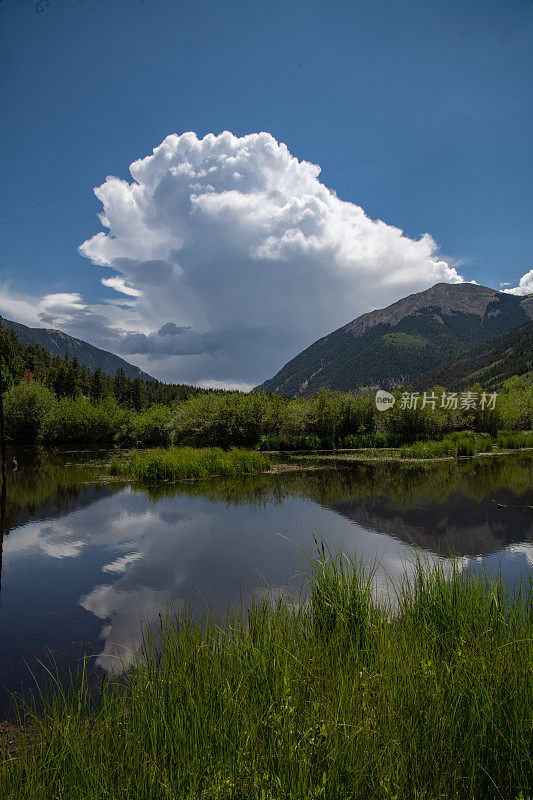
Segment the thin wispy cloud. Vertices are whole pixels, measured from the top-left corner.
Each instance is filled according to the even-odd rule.
[[[120,293],[134,297],[139,297],[142,293],[130,285],[129,287],[124,280],[118,276],[114,277],[101,279],[101,284],[106,287],[111,288]]]

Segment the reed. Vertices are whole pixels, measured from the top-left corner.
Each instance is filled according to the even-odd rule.
[[[488,434],[477,434],[467,431],[449,435],[442,439],[436,441],[432,440],[419,442],[403,446],[400,451],[400,458],[415,458],[420,459],[462,456],[473,456],[481,452],[488,453],[493,451],[493,440]]]
[[[295,435],[279,436],[271,434],[262,436],[259,443],[259,449],[265,451],[286,451],[309,450],[334,449],[334,443],[332,440],[324,441],[317,436],[309,435],[303,435],[297,436]]]
[[[96,711],[85,688],[68,696],[57,691],[43,718],[30,720],[28,732],[22,730],[12,752],[0,757],[0,798],[67,798],[71,800],[173,798],[264,800],[417,798],[421,800],[489,800],[528,797],[533,774],[533,606],[530,582],[511,597],[497,576],[475,577],[462,571],[417,564],[414,580],[397,586],[395,611],[374,602],[370,575],[342,555],[325,549],[311,562],[308,597],[296,603],[281,595],[256,597],[249,608],[230,609],[224,620],[208,612],[201,620],[186,607],[163,614],[156,629],[146,630],[138,662],[121,683],[104,686]]]
[[[272,462],[267,455],[253,451],[237,449],[226,451],[216,448],[171,447],[131,453],[124,457],[111,459],[110,470],[112,475],[136,478],[143,481],[192,479],[207,478],[214,475],[227,476],[245,475],[268,470]]]
[[[524,431],[522,432],[502,432],[498,434],[497,441],[497,445],[502,449],[512,449],[533,448],[533,431]]]

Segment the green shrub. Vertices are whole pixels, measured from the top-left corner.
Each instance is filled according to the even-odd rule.
[[[4,399],[6,434],[18,442],[33,443],[41,439],[45,430],[56,403],[54,394],[43,385],[37,382],[30,382],[22,381],[8,390],[5,394]]]
[[[531,430],[533,426],[533,381],[516,376],[505,382],[498,396],[497,404],[499,412],[499,429],[504,430]]]
[[[429,404],[423,408],[419,397],[416,407],[402,407],[402,391],[396,391],[392,393],[395,398],[395,404],[388,410],[380,413],[377,419],[378,430],[383,434],[395,436],[398,441],[406,443],[438,437],[452,428],[451,412],[441,409],[437,400],[434,410]],[[434,390],[436,394],[441,390]]]
[[[63,442],[96,443],[113,443],[121,434],[126,427],[131,425],[134,412],[119,405],[113,397],[107,397],[95,405],[87,399],[80,396],[74,399],[66,397],[56,403],[48,420],[44,436],[46,441],[57,443]]]
[[[323,391],[315,398],[299,398],[290,400],[276,395],[271,396],[258,393],[250,394],[198,395],[191,397],[176,407],[171,429],[174,441],[181,444],[197,445],[242,446],[252,447],[267,441],[267,437],[274,437],[271,449],[309,449],[301,437],[314,437],[315,442],[321,443],[315,447],[331,449],[346,435],[373,431],[375,411],[373,398]],[[277,438],[280,447],[273,445]],[[300,443],[292,446],[291,442]]]
[[[438,388],[427,394],[436,396],[435,407],[422,407],[421,397],[417,408],[402,408],[402,392],[395,392],[396,404],[385,412],[376,412],[373,395],[361,394],[357,395],[323,390],[316,397],[290,399],[277,395],[233,393],[195,394],[172,406],[158,404],[137,412],[109,396],[95,403],[78,394],[56,402],[49,393],[45,411],[39,421],[37,434],[14,422],[24,413],[32,414],[21,396],[21,414],[10,408],[13,421],[11,433],[22,441],[37,436],[49,442],[87,442],[167,445],[171,442],[182,445],[259,448],[264,449],[314,449],[395,447],[415,442],[433,441],[464,435],[467,429],[472,429],[468,436],[496,435],[496,428],[505,422],[505,430],[530,429],[533,422],[533,390],[520,379],[510,379],[498,397],[495,409],[443,409],[439,400],[442,391]],[[35,393],[41,390],[18,388],[19,392]],[[471,447],[460,445],[467,453]]]
[[[248,447],[257,445],[263,430],[263,421],[269,400],[268,396],[260,394],[236,394],[217,394],[194,395],[175,408],[171,426],[172,439],[177,443],[199,446],[244,446]]]
[[[129,421],[129,426],[122,431],[122,441],[127,441],[133,444],[146,445],[168,445],[171,441],[171,422],[174,416],[174,410],[165,405],[155,405],[138,414],[133,414]]]

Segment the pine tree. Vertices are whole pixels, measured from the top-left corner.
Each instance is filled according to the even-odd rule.
[[[113,392],[115,397],[119,403],[126,403],[130,400],[129,385],[128,387],[129,382],[123,369],[119,368],[115,375],[113,383]]]
[[[91,400],[96,403],[105,397],[106,393],[106,386],[104,376],[101,369],[97,367],[92,374],[90,381],[90,387],[89,392]]]
[[[131,389],[131,399],[134,407],[137,412],[139,412],[144,408],[145,404],[145,387],[143,382],[140,377],[136,377],[133,381]]]

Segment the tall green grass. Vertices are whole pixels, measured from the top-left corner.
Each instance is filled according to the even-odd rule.
[[[502,432],[498,434],[497,441],[498,447],[505,449],[512,449],[533,448],[533,431],[525,431],[523,432]]]
[[[396,613],[373,602],[371,575],[357,570],[344,557],[326,552],[313,562],[308,598],[297,604],[281,596],[257,598],[248,609],[231,610],[224,620],[209,614],[200,621],[185,608],[160,618],[159,628],[147,631],[137,665],[119,685],[103,686],[98,708],[92,707],[86,689],[65,697],[58,692],[41,720],[0,758],[0,798],[66,798],[70,800],[174,798],[262,800],[267,799],[381,800],[385,799],[511,800],[531,794],[533,771],[533,603],[530,583],[511,599],[500,581],[420,566],[413,585],[398,586]]]
[[[134,452],[125,457],[112,459],[110,466],[110,474],[136,478],[144,481],[163,480],[195,479],[206,478],[213,475],[228,476],[244,475],[267,470],[271,464],[269,457],[259,452],[236,449],[225,451],[219,448],[172,447],[165,449],[157,448],[142,452]]]
[[[470,431],[447,435],[443,440],[435,441],[431,440],[403,446],[400,451],[401,458],[438,458],[454,456],[473,456],[481,452],[493,452],[493,439],[487,434],[476,434]]]
[[[378,432],[373,433],[353,435],[345,437],[340,444],[340,447],[350,449],[375,448],[385,448],[396,447],[403,443],[402,438],[397,435]]]
[[[262,436],[259,443],[259,449],[265,451],[285,451],[308,450],[334,449],[334,440],[323,440],[317,436],[311,435],[294,435],[280,436],[271,434]]]

